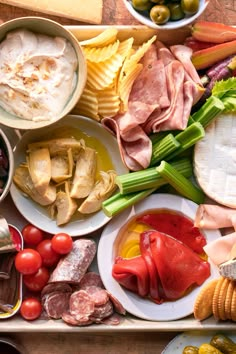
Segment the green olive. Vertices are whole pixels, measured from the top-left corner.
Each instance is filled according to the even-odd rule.
[[[179,20],[183,18],[184,18],[185,15],[180,4],[181,3],[171,3],[167,5],[169,6],[168,7],[170,11],[170,20]]]
[[[132,0],[132,5],[136,10],[141,11],[149,11],[151,9],[152,5],[152,3],[148,0]]]
[[[154,6],[153,6],[150,12],[150,17],[153,22],[157,24],[165,24],[170,18],[170,11],[168,7],[164,5],[156,5]]]
[[[199,9],[199,0],[181,0],[181,6],[184,13],[188,15],[192,15],[196,13]]]

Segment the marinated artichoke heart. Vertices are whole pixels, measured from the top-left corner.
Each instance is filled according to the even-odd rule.
[[[27,147],[26,158],[26,162],[17,167],[14,176],[13,180],[16,185],[23,193],[42,206],[48,206],[49,216],[56,220],[58,226],[68,223],[77,210],[82,214],[88,214],[96,212],[102,208],[102,202],[112,194],[116,187],[115,182],[116,172],[112,170],[106,171],[97,171],[97,151],[85,145],[84,139],[79,140],[73,138],[59,138],[31,143]],[[97,178],[99,173],[100,179]]]
[[[115,179],[117,175],[115,171],[111,171],[103,172],[105,171],[100,171],[100,173],[101,179],[97,182],[92,190],[88,196],[80,206],[78,210],[79,210],[80,213],[84,214],[88,214],[93,213],[101,209],[103,200],[104,201],[110,197],[116,188]]]

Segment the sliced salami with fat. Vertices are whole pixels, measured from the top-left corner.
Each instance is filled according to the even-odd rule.
[[[51,275],[48,283],[60,282],[73,283],[79,283],[84,276],[88,268],[92,262],[96,253],[96,244],[94,240],[81,238],[73,242],[73,248],[71,252],[60,260],[55,269]]]
[[[110,299],[113,304],[116,311],[118,313],[122,315],[125,315],[126,314],[126,310],[125,309],[121,303],[119,301],[114,295],[107,291],[108,295]]]
[[[101,323],[107,325],[119,325],[121,321],[121,317],[116,313],[115,313],[110,316],[101,320]]]
[[[101,279],[100,275],[94,272],[87,272],[83,277],[79,283],[80,289],[85,289],[90,286],[96,286],[102,288],[104,288],[104,286]]]
[[[113,306],[111,301],[109,300],[106,304],[99,306],[95,306],[94,311],[90,318],[94,320],[95,322],[98,319],[102,320],[103,319],[113,314]]]
[[[41,293],[41,297],[42,297],[47,294],[58,291],[59,292],[67,292],[72,293],[72,289],[69,284],[65,283],[50,284],[49,282],[42,290]]]
[[[93,314],[95,306],[94,302],[91,298],[87,293],[87,292],[83,290],[78,290],[80,291],[75,292],[71,295],[69,304],[70,312],[72,315],[77,316],[88,316],[88,317],[92,314]]]
[[[89,294],[90,297],[93,301],[96,306],[98,306],[106,304],[109,299],[109,298],[108,294],[106,290],[96,286],[88,286],[85,291]]]
[[[69,292],[63,292],[65,293],[59,292],[55,292],[45,295],[43,305],[48,317],[52,318],[57,319],[61,318],[63,313],[69,309],[69,302],[70,296],[71,296]]]

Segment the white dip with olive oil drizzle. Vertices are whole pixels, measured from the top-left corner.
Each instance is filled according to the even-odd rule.
[[[74,48],[66,39],[59,37],[52,37],[45,35],[31,32],[24,29],[20,29],[8,33],[6,37],[0,45],[0,105],[8,112],[21,118],[35,121],[48,120],[53,120],[63,109],[75,87],[77,79],[76,70],[78,63],[76,54]]]

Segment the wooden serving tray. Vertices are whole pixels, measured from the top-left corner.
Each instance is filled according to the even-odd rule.
[[[166,332],[180,332],[193,330],[210,331],[236,330],[236,323],[228,321],[223,321],[217,322],[213,317],[201,322],[195,320],[193,316],[189,316],[183,319],[174,321],[150,321],[142,320],[130,315],[125,316],[119,326],[96,325],[92,325],[85,327],[77,327],[69,326],[61,320],[46,320],[26,321],[17,315],[12,318],[0,321],[0,332],[8,333],[11,332],[60,332],[67,333],[71,332],[88,333],[97,332],[95,333],[124,332],[149,332],[153,331]],[[189,28],[185,28],[173,31],[156,31],[143,26],[115,26],[119,31],[119,39],[123,40],[129,37],[133,36],[137,45],[147,40],[156,34],[158,39],[169,45],[172,44],[182,43],[189,33]],[[8,222],[16,226],[21,229],[27,222],[21,215],[15,207],[9,194],[0,207],[0,213],[6,218]],[[67,28],[80,40],[84,40],[97,35],[107,28],[107,26],[68,26]],[[8,137],[14,146],[18,138],[17,132],[12,131],[11,129],[0,126],[1,128],[5,129]],[[98,242],[102,230],[98,230],[93,236]],[[92,266],[94,270],[98,268],[95,262]]]

